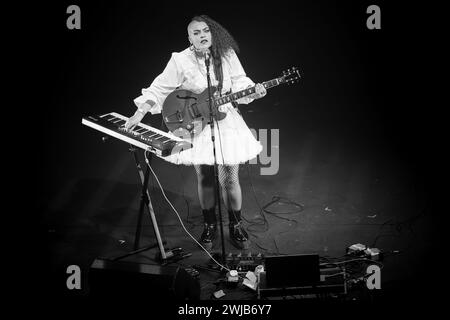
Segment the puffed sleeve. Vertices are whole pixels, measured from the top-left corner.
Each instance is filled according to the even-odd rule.
[[[134,102],[137,107],[150,112],[153,114],[161,113],[163,104],[168,95],[181,85],[182,79],[181,70],[177,61],[177,53],[173,53],[163,72],[157,76],[148,88],[142,89],[140,96],[134,99]],[[156,103],[152,106],[147,103],[148,99]]]
[[[228,59],[230,67],[230,74],[232,85],[232,91],[235,92],[254,86],[256,84],[248,77],[247,77],[245,72],[235,51],[231,49],[228,56]],[[247,104],[255,100],[247,97],[244,97],[236,101],[241,104]]]

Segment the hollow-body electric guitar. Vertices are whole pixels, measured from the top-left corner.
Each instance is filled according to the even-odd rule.
[[[201,94],[196,94],[188,90],[179,89],[172,92],[166,99],[163,105],[162,112],[163,119],[168,129],[177,136],[196,135],[200,133],[207,124],[208,126],[210,119],[210,110],[208,89],[205,89]],[[216,87],[211,87],[212,105],[212,115],[215,120],[220,121],[226,117],[226,113],[219,111],[218,107],[227,103],[233,102],[239,99],[255,93],[255,86],[219,97],[215,97]],[[291,84],[299,81],[301,77],[297,67],[293,67],[284,71],[282,76],[273,79],[262,83],[263,87],[267,89],[283,84]]]

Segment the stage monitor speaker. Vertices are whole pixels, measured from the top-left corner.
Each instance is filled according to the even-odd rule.
[[[90,268],[89,273],[89,296],[95,298],[107,298],[109,297],[129,299],[131,298],[165,300],[165,299],[178,300],[199,300],[200,296],[200,286],[198,280],[194,278],[181,267],[177,266],[164,266],[121,261],[113,261],[101,259],[95,259]]]
[[[315,254],[299,254],[295,255],[265,256],[265,267],[267,287],[272,288],[277,288],[296,287],[314,285],[318,284],[320,280],[319,255]]]

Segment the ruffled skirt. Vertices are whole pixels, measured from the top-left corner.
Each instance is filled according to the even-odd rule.
[[[234,165],[244,163],[256,157],[261,152],[263,148],[261,144],[254,136],[237,110],[230,104],[222,105],[220,110],[227,113],[226,117],[220,121],[216,122],[214,127],[215,137],[215,147],[217,163],[221,165]],[[208,124],[201,132],[190,140],[193,146],[192,148],[164,157],[163,159],[174,164],[193,165],[214,165],[213,146],[211,136],[211,129]]]

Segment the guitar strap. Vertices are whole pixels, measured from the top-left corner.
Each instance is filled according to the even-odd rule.
[[[238,112],[241,117],[243,117],[243,116],[239,108],[239,104],[235,102],[233,102],[233,106],[234,106],[236,111]]]
[[[231,103],[235,109],[236,109],[239,114],[241,114],[239,107],[239,104],[235,101],[231,102]]]

